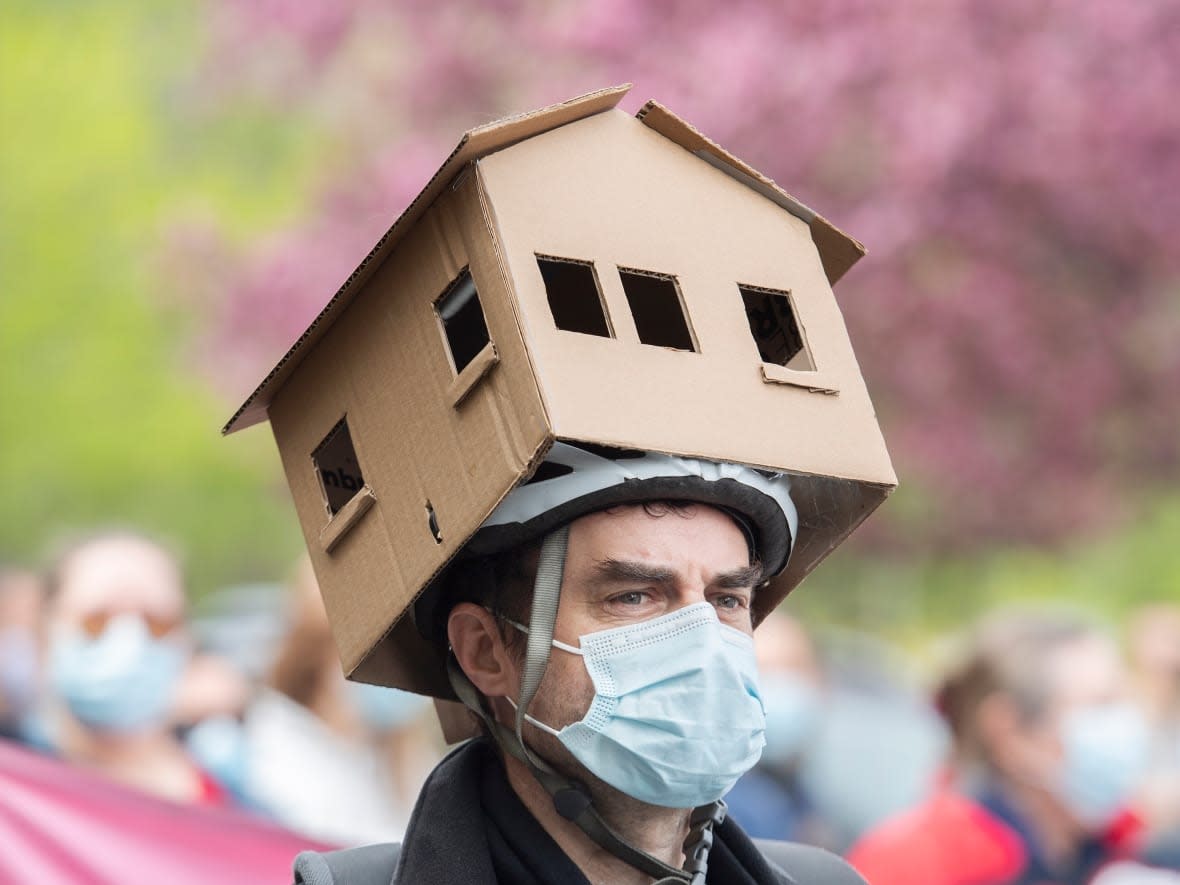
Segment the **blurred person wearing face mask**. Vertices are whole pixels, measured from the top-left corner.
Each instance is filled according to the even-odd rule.
[[[249,707],[244,722],[248,752],[247,794],[285,825],[308,836],[343,845],[395,840],[402,836],[417,789],[439,756],[422,733],[422,715],[430,703],[421,697],[393,689],[348,682],[344,677],[324,606],[309,561],[300,561],[292,588],[288,631],[278,650],[266,687]]]
[[[46,698],[43,727],[53,750],[69,761],[100,771],[114,780],[164,798],[186,803],[225,804],[229,797],[219,784],[192,759],[171,729],[171,714],[178,686],[191,652],[185,625],[186,599],[182,575],[175,555],[137,532],[100,533],[70,546],[55,561],[46,580],[43,627]]]
[[[1127,634],[1128,655],[1131,666],[1131,682],[1135,698],[1149,720],[1153,735],[1152,758],[1159,766],[1180,770],[1180,606],[1169,604],[1157,604],[1139,610],[1130,619]]]
[[[1140,833],[1138,820],[1128,811],[1145,771],[1148,747],[1146,723],[1126,698],[1122,661],[1113,640],[1094,628],[1064,615],[1010,614],[986,623],[977,631],[961,664],[943,681],[936,700],[952,731],[953,749],[945,784],[922,805],[872,829],[851,850],[849,860],[875,885],[972,883],[976,885],[1079,885],[1093,881],[1106,865],[1135,851]]]
[[[39,666],[36,633],[42,592],[38,578],[34,573],[13,569],[0,569],[0,738],[22,742],[28,739],[31,720],[39,690]]]
[[[820,725],[823,709],[823,681],[814,644],[798,620],[778,611],[765,620],[755,635],[755,651],[766,718],[765,745],[760,762],[741,778],[725,798],[731,815],[752,837],[806,842],[830,847],[831,836],[817,812],[808,789],[799,776],[802,760]]]
[[[1128,622],[1127,641],[1133,696],[1148,723],[1150,739],[1149,760],[1151,775],[1141,795],[1140,809],[1145,820],[1147,846],[1145,855],[1171,867],[1180,867],[1180,605],[1161,603],[1144,607],[1133,614]]]
[[[174,731],[180,736],[190,754],[228,790],[236,804],[252,809],[255,805],[248,793],[249,754],[242,721],[253,694],[253,687],[245,674],[226,657],[207,651],[198,651],[191,657],[177,687],[171,712]]]

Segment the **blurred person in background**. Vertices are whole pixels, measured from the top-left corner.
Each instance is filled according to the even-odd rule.
[[[35,706],[39,688],[39,666],[36,634],[42,593],[38,575],[29,571],[0,568],[0,738],[22,742],[26,739],[27,721]]]
[[[834,837],[820,817],[801,773],[804,756],[817,733],[823,713],[824,694],[821,667],[812,639],[796,619],[778,611],[765,618],[754,638],[761,690],[766,713],[766,743],[759,764],[743,776],[725,798],[731,816],[754,838],[800,841],[831,848]]]
[[[1148,719],[1152,734],[1152,757],[1154,762],[1171,769],[1180,768],[1180,606],[1172,604],[1156,604],[1138,610],[1129,619],[1127,635],[1132,687],[1136,699]]]
[[[176,802],[222,805],[230,802],[228,794],[215,779],[194,761],[172,730],[172,715],[177,689],[192,652],[186,626],[186,593],[179,563],[173,553],[143,535],[129,531],[110,531],[91,536],[65,549],[54,561],[46,578],[42,623],[46,694],[41,711],[41,735],[48,748],[66,760],[95,770],[119,782]]]
[[[248,754],[247,793],[286,826],[310,836],[342,845],[401,839],[418,789],[439,755],[431,743],[424,715],[430,703],[420,696],[388,688],[352,683],[345,679],[319,590],[307,558],[299,564],[292,588],[288,631],[280,645],[265,689],[252,704],[244,719]]]
[[[1148,825],[1144,855],[1155,862],[1180,869],[1180,605],[1161,603],[1144,607],[1133,613],[1128,621],[1127,640],[1133,695],[1147,722],[1149,734],[1149,763],[1151,774],[1140,796]]]
[[[198,651],[192,656],[178,685],[171,711],[172,725],[191,755],[229,791],[238,805],[254,809],[256,805],[249,793],[248,776],[249,755],[243,721],[254,694],[254,687],[246,675],[226,656],[206,651]]]
[[[953,739],[952,757],[943,786],[926,803],[871,830],[851,851],[848,859],[875,885],[972,883],[978,885],[1025,883],[1068,885],[1091,882],[1104,866],[1135,851],[1141,826],[1129,811],[1146,768],[1148,744],[1144,720],[1127,700],[1123,663],[1116,645],[1106,634],[1083,622],[1066,616],[1028,613],[1003,616],[981,625],[962,662],[945,680],[937,694],[938,705],[949,724]]]

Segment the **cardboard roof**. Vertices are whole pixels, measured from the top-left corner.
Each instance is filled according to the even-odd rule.
[[[613,109],[630,89],[630,83],[593,92],[546,108],[498,120],[469,130],[423,189],[379,241],[303,333],[221,430],[225,435],[267,420],[267,409],[275,395],[301,361],[394,248],[466,164],[511,145],[584,118]],[[646,125],[809,224],[828,282],[834,283],[866,252],[862,245],[781,189],[775,182],[732,155],[657,102],[649,101],[635,116]]]

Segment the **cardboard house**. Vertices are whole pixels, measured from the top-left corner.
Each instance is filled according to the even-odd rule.
[[[615,107],[628,88],[618,87],[470,130],[423,190],[224,428],[228,434],[269,418],[346,672],[356,679],[449,697],[447,684],[424,682],[413,660],[437,652],[419,636],[407,609],[511,489],[532,474],[557,439],[736,462],[794,475],[793,495],[800,514],[799,537],[786,572],[758,593],[758,617],[778,603],[888,495],[897,482],[831,286],[864,254],[862,246],[657,103],[647,103],[634,118]]]

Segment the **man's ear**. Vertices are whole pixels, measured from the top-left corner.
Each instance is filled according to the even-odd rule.
[[[514,697],[519,688],[519,674],[513,657],[506,646],[495,617],[483,607],[469,602],[456,604],[449,615],[447,629],[449,642],[459,665],[475,687],[487,698]]]

